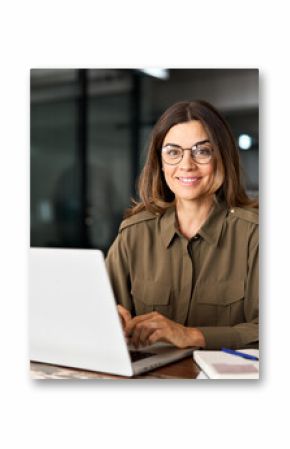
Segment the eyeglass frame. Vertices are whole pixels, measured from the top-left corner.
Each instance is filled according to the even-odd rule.
[[[161,150],[161,157],[163,162],[168,165],[175,165],[179,164],[182,160],[184,155],[184,151],[191,151],[195,149],[196,151],[197,147],[198,147],[206,143],[211,143],[207,140],[205,141],[199,142],[194,145],[190,148],[183,148],[180,146],[175,144],[171,144],[169,143],[162,147],[161,146],[160,152]],[[173,163],[170,163],[164,160],[164,159],[162,156],[162,150],[169,146],[175,147],[182,150],[182,155],[181,159],[177,162]],[[210,152],[211,150],[211,155],[210,159],[206,162],[197,162],[192,155],[191,153],[191,156],[192,160],[196,163],[202,165],[208,164],[212,159],[213,153],[213,148],[209,148]]]

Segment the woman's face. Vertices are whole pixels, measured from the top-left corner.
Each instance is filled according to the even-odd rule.
[[[162,165],[166,182],[169,188],[175,195],[176,201],[189,200],[193,201],[200,198],[207,192],[208,187],[212,180],[214,175],[213,157],[207,164],[197,164],[192,158],[190,151],[185,151],[182,160],[176,165],[168,165],[163,160]],[[193,121],[178,124],[169,129],[164,139],[162,147],[169,144],[178,145],[184,149],[188,149],[200,142],[209,141],[209,138],[202,124],[197,120],[191,120]]]

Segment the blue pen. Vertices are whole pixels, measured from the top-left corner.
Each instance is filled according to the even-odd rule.
[[[229,354],[242,357],[246,359],[257,361],[259,361],[259,358],[255,356],[238,351],[237,351],[230,349],[225,348],[221,348],[221,352],[222,351]]]

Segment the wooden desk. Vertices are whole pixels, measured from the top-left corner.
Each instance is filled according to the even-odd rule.
[[[47,364],[32,362],[30,364],[30,370],[32,379],[133,379],[126,377],[116,376],[108,374],[63,367]],[[192,356],[172,364],[162,367],[141,375],[133,377],[135,379],[195,379],[200,371],[197,365],[193,361]]]

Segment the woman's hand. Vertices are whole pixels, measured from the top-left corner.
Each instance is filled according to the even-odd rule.
[[[121,319],[123,330],[125,331],[126,328],[129,323],[132,319],[131,313],[125,308],[121,305],[117,305],[117,307],[120,319]]]
[[[130,343],[136,347],[144,345],[149,345],[159,341],[169,342],[179,348],[184,348],[193,346],[197,346],[201,347],[205,346],[205,340],[203,334],[198,329],[186,327],[169,319],[157,312],[153,312],[148,314],[138,316],[126,322],[125,335],[129,339]]]

